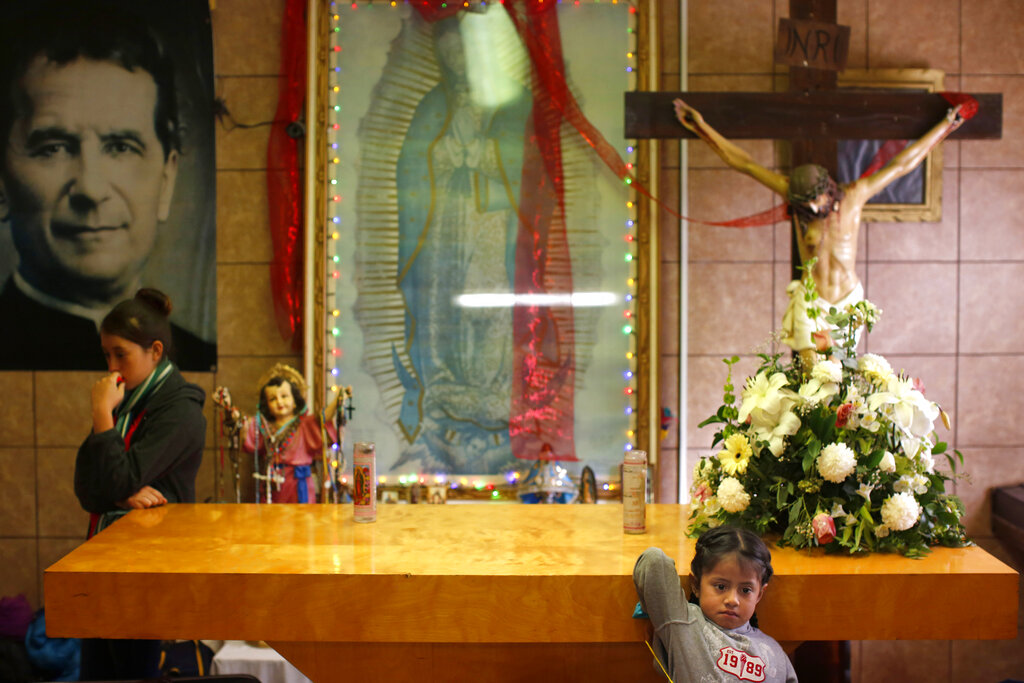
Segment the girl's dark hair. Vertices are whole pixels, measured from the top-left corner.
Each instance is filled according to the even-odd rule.
[[[155,341],[161,341],[164,351],[164,357],[173,357],[173,349],[171,329],[169,318],[172,308],[171,299],[161,291],[149,287],[138,290],[133,298],[120,302],[103,320],[100,327],[102,333],[119,336],[127,340],[138,344],[144,348],[150,348]]]
[[[699,583],[704,572],[710,570],[725,556],[735,553],[760,570],[762,584],[768,584],[773,574],[770,550],[759,536],[750,530],[726,525],[705,531],[697,540],[695,556],[691,562],[691,572]]]
[[[698,589],[704,573],[711,570],[725,557],[735,553],[739,558],[759,571],[762,586],[767,584],[773,575],[770,551],[760,536],[747,529],[725,525],[711,529],[701,534],[696,543],[696,551],[690,566],[690,571]],[[698,604],[695,587],[691,585],[691,602]],[[751,618],[751,624],[757,628],[756,615]]]
[[[268,420],[272,421],[273,417],[268,406],[265,391],[269,387],[276,387],[288,382],[294,400],[296,414],[302,413],[306,406],[306,402],[303,396],[297,392],[295,386],[284,377],[272,377],[260,390],[258,409],[261,415]]]

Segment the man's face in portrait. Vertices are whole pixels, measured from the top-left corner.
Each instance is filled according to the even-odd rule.
[[[158,222],[167,219],[177,171],[177,151],[165,151],[154,129],[158,87],[150,73],[140,68],[130,71],[116,63],[79,58],[61,66],[41,57],[32,62],[12,92],[15,112],[0,169],[0,218],[10,221],[14,243],[20,258],[19,273],[33,286],[58,298],[85,304],[123,296],[137,279],[156,242]]]

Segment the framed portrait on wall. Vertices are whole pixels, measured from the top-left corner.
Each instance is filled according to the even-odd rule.
[[[942,145],[938,145],[929,154],[924,163],[906,175],[894,181],[867,202],[862,215],[864,221],[934,222],[941,220],[942,162]],[[850,69],[838,74],[838,87],[846,89],[896,89],[921,92],[939,92],[944,90],[944,71],[933,69],[884,69],[866,70]],[[840,183],[854,182],[882,154],[883,146],[894,141],[876,140],[840,140],[838,152],[838,179]]]
[[[625,451],[636,446],[638,374],[636,325],[644,295],[637,245],[644,236],[631,179],[615,172],[636,162],[638,150],[623,138],[622,94],[636,87],[643,50],[637,35],[647,3],[605,2],[551,3],[550,10],[525,9],[526,3],[467,3],[455,6],[355,2],[334,4],[319,19],[324,37],[319,88],[325,118],[319,128],[322,245],[321,330],[318,355],[327,400],[338,385],[352,385],[356,414],[348,428],[353,440],[376,442],[379,472],[496,475],[527,467],[535,459],[555,460],[574,472],[588,464],[600,474],[616,472]]]
[[[211,371],[216,363],[216,224],[213,57],[210,9],[206,0],[165,0],[141,3],[124,0],[96,0],[86,3],[1,1],[0,6],[0,93],[0,287],[0,326],[20,331],[0,339],[0,370],[105,370],[97,329],[105,314],[142,287],[155,287],[171,297],[172,357],[184,371]]]

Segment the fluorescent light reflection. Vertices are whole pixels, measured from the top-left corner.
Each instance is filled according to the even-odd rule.
[[[471,99],[477,104],[484,107],[498,107],[521,97],[529,90],[515,75],[516,67],[527,63],[528,56],[508,13],[494,3],[482,12],[478,10],[460,14],[459,26]]]
[[[457,306],[468,308],[510,308],[514,306],[567,307],[598,307],[615,305],[620,298],[614,292],[575,292],[570,294],[541,294],[489,293],[463,294],[454,298]]]

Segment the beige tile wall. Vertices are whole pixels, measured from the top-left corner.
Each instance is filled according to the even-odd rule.
[[[75,449],[88,432],[88,391],[97,373],[1,372],[0,381],[0,487],[0,596],[25,594],[34,606],[42,606],[42,571],[83,541],[88,517],[79,507],[72,490]],[[219,361],[217,373],[187,373],[187,377],[210,393],[217,384],[230,387],[237,403],[250,412],[255,408],[256,384],[263,372],[277,361],[299,364],[301,360],[278,333],[271,313],[269,271],[271,251],[266,203],[266,147],[270,128],[217,129],[218,237],[218,329]],[[280,21],[284,0],[218,0],[212,13],[217,96],[223,99],[235,120],[243,124],[273,120],[277,101]],[[216,459],[213,406],[208,399],[206,412],[209,425],[204,462],[197,479],[197,496],[200,501],[212,498],[215,488],[214,464]]]
[[[1024,369],[1024,250],[1024,144],[1024,7],[1013,0],[838,0],[839,23],[851,26],[850,68],[929,67],[947,71],[946,88],[1004,94],[1003,140],[946,143],[943,179],[943,220],[939,223],[872,223],[862,233],[859,271],[869,297],[885,311],[882,321],[863,345],[925,380],[928,395],[943,405],[955,422],[947,440],[965,455],[971,478],[955,486],[968,508],[967,529],[982,546],[1009,562],[990,528],[991,488],[1024,482],[1024,428],[1016,417],[1024,408],[1017,378]],[[686,468],[707,451],[712,434],[695,426],[719,405],[725,368],[720,358],[736,353],[743,356],[735,374],[745,377],[756,365],[757,344],[780,321],[789,269],[789,235],[786,226],[735,231],[689,225],[689,339],[687,406],[689,417]],[[786,0],[689,0],[688,80],[690,90],[778,90],[782,71],[771,64],[772,26],[789,11]],[[853,642],[853,683],[881,681],[987,682],[1024,677],[1024,636],[1012,641]],[[728,170],[700,144],[689,144],[689,214],[704,219],[739,217],[770,208],[773,200],[759,185]],[[742,141],[760,163],[772,165],[777,157],[770,141]],[[661,370],[677,371],[680,355],[665,348]],[[666,287],[679,283],[678,261],[665,261],[661,265],[676,271],[662,280]],[[673,483],[662,477],[661,490],[672,500]],[[663,221],[662,232],[678,230],[676,221]],[[671,41],[670,29],[662,27],[663,40]],[[678,43],[668,43],[661,50],[678,50]],[[944,596],[938,599],[966,599],[970,596]]]

